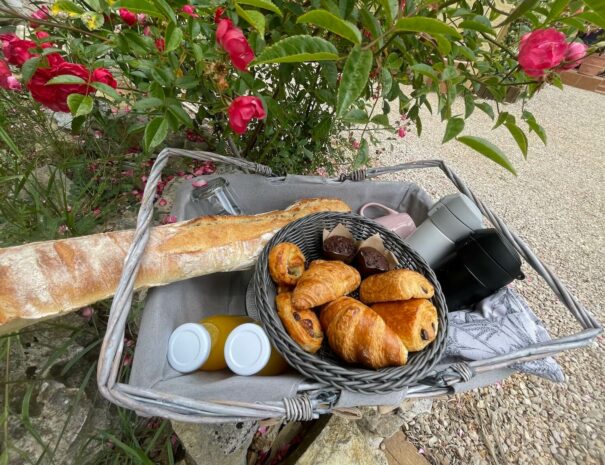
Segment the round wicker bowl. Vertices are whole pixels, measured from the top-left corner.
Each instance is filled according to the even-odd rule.
[[[420,256],[406,245],[400,237],[373,221],[352,213],[317,213],[293,222],[282,229],[267,243],[257,262],[253,279],[253,289],[256,307],[259,317],[274,345],[292,367],[296,368],[302,374],[321,382],[344,390],[369,394],[381,394],[400,390],[426,376],[444,352],[447,328],[447,307],[441,289],[433,271]],[[272,247],[281,242],[293,242],[300,247],[308,261],[321,258],[323,228],[330,230],[340,223],[344,224],[357,240],[363,240],[379,232],[385,245],[398,259],[399,267],[411,269],[423,274],[435,287],[435,294],[432,301],[438,312],[439,329],[437,337],[430,345],[421,352],[410,353],[406,366],[373,370],[349,364],[339,359],[330,349],[325,338],[322,348],[315,354],[306,353],[286,332],[277,313],[275,303],[276,289],[268,270],[268,255]]]

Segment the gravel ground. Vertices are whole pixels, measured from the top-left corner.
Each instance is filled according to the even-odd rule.
[[[455,141],[442,146],[440,142],[445,126],[436,118],[426,113],[422,138],[411,133],[403,139],[385,141],[384,151],[377,156],[377,164],[388,165],[419,159],[442,158],[464,179],[474,192],[532,247],[534,251],[558,276],[600,321],[605,321],[604,292],[605,260],[603,234],[605,230],[605,96],[570,88],[563,92],[551,86],[526,105],[548,132],[549,141],[546,147],[532,133],[528,158],[525,162],[506,128],[491,131],[490,119],[478,110],[467,123],[465,133],[485,137],[503,149],[517,168],[517,177]],[[516,375],[498,385],[435,401],[432,413],[406,426],[406,433],[434,464],[605,464],[605,340],[602,335],[591,347],[563,353],[555,358],[563,367],[567,379],[561,384],[554,384],[535,377]],[[542,318],[553,337],[572,334],[581,328],[542,280],[531,269],[525,269],[528,278],[518,286],[537,314]],[[419,182],[435,199],[453,190],[453,186],[437,169],[400,173],[392,177]],[[507,109],[520,114],[520,104]]]

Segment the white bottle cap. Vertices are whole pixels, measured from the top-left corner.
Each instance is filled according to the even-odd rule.
[[[255,374],[262,370],[268,362],[271,354],[271,345],[268,337],[265,332],[259,325],[252,323],[245,323],[235,328],[229,335],[226,341],[224,352],[226,363],[231,370],[238,375],[247,376]]]
[[[198,369],[205,363],[209,356],[212,343],[210,334],[202,324],[194,323],[187,323],[176,328],[170,337],[168,345],[168,352],[167,356],[170,364],[175,370],[184,373],[192,372]]]

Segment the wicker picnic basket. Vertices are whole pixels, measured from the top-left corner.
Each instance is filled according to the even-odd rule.
[[[124,263],[123,272],[112,304],[97,371],[98,386],[102,395],[115,404],[134,410],[143,415],[164,417],[180,421],[203,423],[216,423],[254,419],[279,418],[290,420],[310,420],[322,414],[336,411],[334,407],[340,394],[339,389],[333,385],[310,380],[299,385],[296,394],[281,400],[249,402],[222,400],[200,400],[165,392],[153,388],[144,388],[117,381],[123,353],[125,328],[132,301],[135,278],[148,240],[153,216],[154,195],[163,170],[170,157],[187,157],[202,161],[208,160],[269,177],[274,176],[270,168],[244,160],[227,157],[207,152],[165,149],[158,156],[149,175],[138,216],[134,238]],[[482,360],[441,365],[427,373],[423,373],[423,378],[406,385],[406,398],[421,398],[452,394],[459,387],[476,378],[481,377],[518,363],[543,358],[563,351],[588,345],[603,331],[601,325],[577,300],[558,279],[533,253],[530,248],[478,199],[452,170],[442,160],[429,160],[402,164],[391,167],[360,170],[331,181],[335,185],[344,182],[362,182],[380,175],[409,169],[440,168],[460,192],[464,193],[475,203],[491,226],[510,241],[524,260],[540,275],[562,303],[583,328],[580,332],[543,343],[538,343],[510,353]]]

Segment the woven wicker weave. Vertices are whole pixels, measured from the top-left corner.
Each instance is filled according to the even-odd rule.
[[[154,196],[164,168],[170,157],[186,157],[202,161],[209,160],[267,176],[273,176],[270,168],[244,160],[227,157],[208,152],[173,149],[165,149],[158,156],[148,177],[137,221],[137,227],[123,267],[122,275],[112,303],[106,333],[100,353],[97,374],[97,382],[101,394],[113,403],[145,415],[161,416],[179,421],[203,423],[217,423],[264,418],[284,418],[288,420],[308,420],[333,411],[334,401],[338,398],[339,390],[323,383],[307,383],[300,386],[297,396],[280,401],[247,403],[234,402],[202,401],[117,382],[123,352],[124,334],[133,295],[134,283],[148,240],[152,220]],[[424,398],[450,394],[454,385],[471,379],[476,375],[588,345],[603,331],[601,325],[577,300],[551,270],[546,267],[523,240],[510,230],[500,218],[478,199],[459,177],[442,160],[426,160],[407,163],[390,167],[359,170],[343,176],[334,181],[362,181],[385,174],[414,169],[440,169],[459,191],[467,195],[478,207],[488,222],[501,234],[508,239],[523,258],[542,278],[569,312],[581,324],[582,330],[577,333],[483,360],[453,364],[440,371],[433,370],[420,382],[409,387],[406,398]]]
[[[281,229],[267,244],[258,259],[254,277],[254,290],[257,309],[262,322],[276,348],[292,366],[305,375],[318,381],[345,390],[369,394],[398,391],[427,375],[444,351],[447,325],[447,307],[439,284],[432,270],[421,257],[406,245],[400,237],[373,221],[352,213],[317,213],[293,222]],[[436,339],[423,351],[410,354],[408,362],[405,366],[375,370],[360,368],[343,363],[329,349],[326,344],[317,354],[307,353],[287,334],[277,314],[274,301],[275,293],[275,286],[268,271],[268,255],[272,247],[282,242],[293,242],[299,246],[308,260],[321,259],[321,238],[323,229],[331,230],[340,223],[344,224],[358,241],[379,233],[383,239],[386,248],[394,253],[401,268],[411,269],[425,275],[435,288],[435,295],[432,300],[438,312],[440,330]]]

